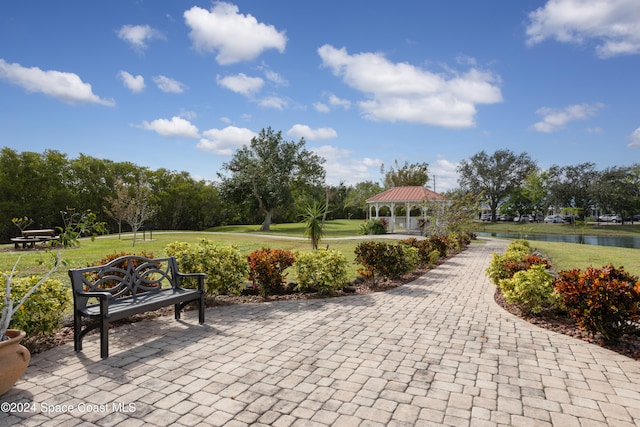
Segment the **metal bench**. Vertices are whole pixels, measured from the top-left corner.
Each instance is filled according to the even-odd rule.
[[[180,312],[189,302],[197,302],[199,312],[199,323],[204,324],[204,273],[184,274],[179,272],[175,257],[151,259],[139,256],[132,255],[118,258],[104,265],[69,270],[73,293],[74,305],[74,348],[76,352],[82,351],[82,339],[90,330],[100,329],[100,345],[102,358],[108,357],[108,332],[110,323],[127,318],[135,314],[156,310],[163,307],[174,305],[175,319],[180,319]],[[195,278],[197,282],[197,289],[189,289],[182,287],[182,281],[186,278]],[[86,323],[83,329],[83,319]]]

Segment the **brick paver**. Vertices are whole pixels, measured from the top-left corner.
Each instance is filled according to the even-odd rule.
[[[71,343],[34,356],[24,378],[1,399],[0,425],[65,425],[162,426],[166,425],[285,426],[417,426],[421,425],[490,426],[584,426],[589,425],[640,426],[640,363],[596,346],[535,327],[504,311],[493,300],[493,288],[484,273],[492,252],[505,250],[506,242],[488,239],[486,244],[475,245],[411,283],[388,292],[328,299],[277,302],[208,308],[206,325],[198,326],[194,314],[188,313],[180,323],[169,317],[124,326],[110,334],[111,357],[100,360],[97,336],[86,337],[83,352],[75,354]]]

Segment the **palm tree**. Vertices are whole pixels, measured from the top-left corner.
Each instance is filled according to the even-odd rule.
[[[324,232],[323,228],[324,224],[324,217],[327,212],[327,206],[314,201],[313,205],[307,205],[302,216],[305,227],[304,236],[311,238],[312,249],[317,250],[320,239],[324,236]]]

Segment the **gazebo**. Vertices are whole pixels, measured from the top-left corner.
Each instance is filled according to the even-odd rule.
[[[427,215],[427,207],[424,202],[427,201],[443,201],[446,199],[441,195],[425,188],[421,186],[405,186],[401,187],[395,187],[378,194],[366,200],[366,202],[370,218],[387,218],[390,232],[394,232],[397,228],[408,232],[420,231],[419,218],[426,219]],[[390,212],[390,217],[380,217],[380,211],[382,207],[387,207]],[[404,208],[405,212],[405,216],[396,216],[396,208]],[[420,216],[411,216],[411,211],[416,208],[420,210]]]

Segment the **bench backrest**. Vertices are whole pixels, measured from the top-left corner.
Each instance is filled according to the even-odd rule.
[[[145,257],[132,255],[120,257],[104,265],[74,269],[70,269],[68,273],[72,284],[76,308],[86,306],[90,298],[79,296],[77,292],[108,292],[114,298],[135,297],[141,293],[154,292],[169,288],[175,288],[179,286],[177,276],[178,271],[175,257],[149,259]]]

